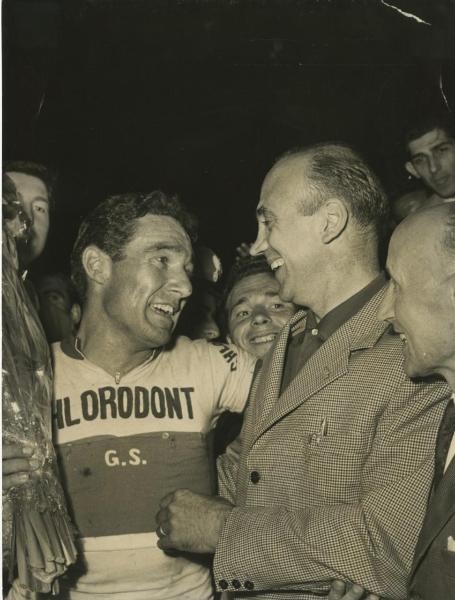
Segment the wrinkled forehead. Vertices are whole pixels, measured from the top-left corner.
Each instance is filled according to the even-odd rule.
[[[227,311],[230,311],[233,307],[242,302],[247,302],[252,304],[260,302],[267,298],[277,296],[279,291],[279,285],[272,273],[263,272],[261,273],[247,275],[236,283],[229,294],[226,304]]]
[[[38,177],[20,172],[12,171],[5,173],[11,178],[15,185],[16,189],[22,196],[24,200],[28,201],[36,199],[47,201],[49,200],[49,196],[47,187],[43,180]]]
[[[193,253],[191,241],[189,236],[181,224],[173,217],[166,215],[148,214],[137,219],[135,223],[135,230],[130,243],[135,244],[139,242],[147,244],[153,247],[171,250],[183,255],[187,258],[191,258]]]
[[[411,155],[431,149],[432,147],[445,142],[453,142],[453,140],[450,136],[444,129],[439,128],[435,128],[423,134],[419,137],[409,141],[408,147]]]

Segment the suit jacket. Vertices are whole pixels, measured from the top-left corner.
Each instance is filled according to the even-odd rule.
[[[289,330],[305,313],[299,312],[281,332],[271,353],[265,357],[262,371],[253,384],[241,434],[241,450],[238,442],[219,461],[220,493],[236,504],[223,527],[214,559],[214,576],[218,589],[236,591],[270,599],[315,599],[314,592],[325,594],[332,579],[341,577],[359,583],[385,598],[403,599],[419,530],[422,524],[432,479],[434,448],[437,430],[450,390],[444,382],[412,381],[402,371],[402,342],[386,324],[376,319],[378,306],[384,294],[384,287],[355,315],[343,325],[316,351],[280,396],[280,388]]]
[[[430,500],[422,529],[417,544],[410,579],[410,597],[414,600],[455,600],[455,462],[453,458],[436,491]]]

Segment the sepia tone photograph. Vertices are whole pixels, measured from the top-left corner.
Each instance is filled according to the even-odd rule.
[[[2,597],[7,600],[400,600],[455,600],[455,1],[448,0],[2,0]]]

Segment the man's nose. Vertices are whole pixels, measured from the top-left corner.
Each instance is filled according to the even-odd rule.
[[[216,323],[213,322],[209,324],[211,325],[205,327],[203,337],[208,340],[214,340],[220,337],[220,331]]]
[[[438,171],[440,167],[440,162],[436,155],[430,155],[429,159],[429,163],[430,173],[434,173]]]
[[[385,294],[384,298],[379,306],[377,316],[378,320],[385,321],[392,321],[394,317],[394,296],[392,286],[389,281]]]
[[[267,311],[263,308],[258,308],[253,311],[253,315],[252,324],[255,325],[260,325],[266,323],[270,321],[270,317]]]
[[[258,229],[258,233],[257,237],[255,241],[252,245],[250,249],[250,256],[256,256],[264,253],[268,246],[267,236],[266,235],[264,226],[260,224]]]
[[[170,289],[178,294],[182,298],[187,298],[191,295],[192,291],[192,285],[189,277],[185,270],[183,272],[175,276],[170,283]]]

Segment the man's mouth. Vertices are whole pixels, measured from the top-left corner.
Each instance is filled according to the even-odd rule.
[[[277,333],[269,333],[269,334],[254,336],[254,337],[250,339],[250,343],[253,344],[260,344],[273,342],[276,337]]]
[[[400,333],[400,338],[405,345],[407,343],[407,339],[405,334],[404,333]]]
[[[281,258],[276,258],[270,265],[270,267],[273,272],[276,272],[280,267],[284,265],[284,260]]]
[[[151,306],[153,310],[159,314],[164,315],[171,317],[177,312],[177,309],[171,305],[166,303],[153,303]]]

